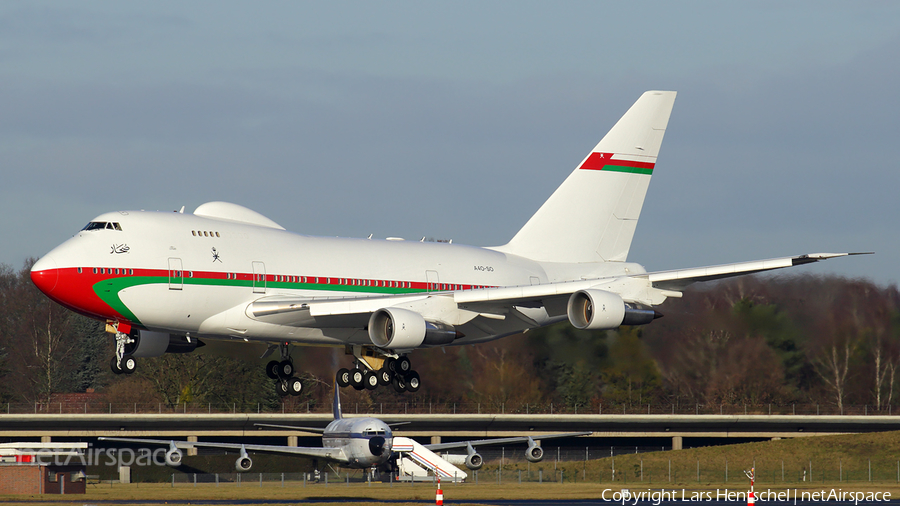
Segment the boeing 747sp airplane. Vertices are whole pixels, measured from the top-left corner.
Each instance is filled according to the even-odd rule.
[[[221,202],[204,203],[191,214],[176,212],[117,211],[98,216],[73,237],[48,253],[32,266],[31,279],[48,297],[77,312],[107,322],[118,347],[111,364],[115,372],[133,373],[137,358],[191,351],[208,341],[227,340],[267,345],[261,359],[279,353],[266,367],[280,394],[298,394],[303,387],[295,376],[290,347],[297,345],[343,345],[356,359],[352,368],[338,371],[337,383],[361,389],[390,384],[398,391],[416,391],[420,386],[420,375],[412,369],[408,354],[418,348],[480,343],[565,320],[580,329],[598,330],[647,324],[661,315],[653,308],[692,283],[794,266],[850,254],[820,253],[673,271],[650,272],[626,259],[676,95],[670,91],[646,91],[507,244],[490,248],[416,241],[313,237],[289,232],[273,221],[243,206]]]

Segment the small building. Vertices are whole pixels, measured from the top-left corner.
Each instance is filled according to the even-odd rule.
[[[84,494],[86,487],[86,465],[83,452],[87,447],[87,443],[47,443],[19,442],[0,444],[0,494]]]

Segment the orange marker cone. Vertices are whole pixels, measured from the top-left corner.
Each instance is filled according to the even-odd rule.
[[[754,491],[755,471],[755,467],[752,467],[750,472],[744,471],[746,476],[750,479],[751,484],[751,488],[748,494],[748,506],[755,506],[755,495]]]
[[[438,480],[438,487],[436,493],[436,503],[435,501],[436,506],[442,506],[443,504],[443,495],[440,482],[440,477]]]

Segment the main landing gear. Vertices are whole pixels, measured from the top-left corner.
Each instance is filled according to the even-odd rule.
[[[337,372],[336,381],[339,387],[351,386],[357,390],[367,389],[372,391],[380,386],[392,385],[397,393],[418,391],[421,385],[419,374],[411,368],[410,360],[406,355],[392,356],[378,355],[373,350],[359,346],[352,346],[348,353],[356,357],[355,364],[352,369],[342,368]]]
[[[297,396],[302,392],[303,386],[301,380],[294,375],[295,369],[290,354],[289,343],[281,343],[279,347],[281,352],[281,361],[271,360],[266,366],[266,373],[271,379],[275,380],[276,392],[282,397],[289,395]],[[264,356],[268,355],[272,351],[271,347]]]

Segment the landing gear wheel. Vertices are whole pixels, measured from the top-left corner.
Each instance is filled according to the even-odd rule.
[[[364,373],[360,368],[355,368],[350,371],[350,385],[357,390],[362,390],[364,387],[363,378],[364,380]]]
[[[377,377],[379,385],[385,386],[391,384],[391,382],[393,375],[390,369],[389,370],[386,364],[383,368],[376,372]]]
[[[136,359],[132,355],[127,355],[122,358],[121,363],[121,368],[122,372],[129,375],[134,373],[136,369],[137,363]]]
[[[415,371],[410,371],[406,378],[406,391],[413,393],[419,390],[420,386],[421,386],[419,374]]]
[[[302,392],[303,387],[302,383],[300,379],[296,377],[292,377],[285,382],[287,390],[290,395],[297,396]]]
[[[377,373],[370,371],[366,371],[363,376],[363,383],[366,389],[373,390],[377,388],[379,384],[379,379]]]
[[[284,379],[288,379],[293,375],[294,371],[294,366],[290,360],[282,360],[278,365],[277,373],[280,378]]]
[[[382,369],[387,370],[392,373],[395,372],[395,365],[396,359],[392,357],[387,357],[384,362]]]
[[[118,375],[123,373],[123,371],[119,366],[117,358],[115,356],[111,358],[110,367],[112,371],[112,372]]]
[[[396,392],[401,393],[406,392],[406,383],[404,379],[399,375],[394,375],[392,382],[393,387]]]
[[[276,381],[276,393],[281,397],[286,397],[289,393],[288,385],[287,381],[283,380]]]
[[[350,385],[350,370],[345,368],[341,368],[337,373],[336,378],[336,382],[341,389]]]
[[[411,363],[408,357],[402,356],[395,360],[397,361],[394,364],[394,370],[401,375],[406,376],[411,369]]]
[[[266,372],[267,376],[271,379],[279,379],[278,370],[279,372],[279,362],[272,359],[266,366]]]

